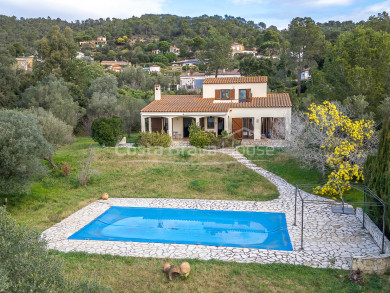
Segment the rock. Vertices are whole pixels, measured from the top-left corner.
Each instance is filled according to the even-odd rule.
[[[191,270],[190,265],[188,262],[183,262],[180,266],[181,274],[186,276],[186,278],[189,274]]]
[[[176,277],[180,276],[181,272],[180,267],[178,266],[171,266],[169,270],[168,275],[170,281],[174,280]]]
[[[163,270],[165,273],[168,273],[171,267],[172,266],[168,263],[164,263]]]

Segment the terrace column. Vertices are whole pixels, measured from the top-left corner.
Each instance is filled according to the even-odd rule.
[[[149,125],[149,131],[151,134],[152,130],[152,121],[151,117],[148,117]]]
[[[229,121],[228,116],[227,114],[224,118],[224,130],[227,132],[229,132]]]
[[[217,137],[218,135],[218,117],[214,117],[214,131],[216,135]]]
[[[172,137],[173,120],[173,117],[168,117],[168,128],[167,133],[168,131],[167,135],[168,134]]]
[[[146,131],[145,122],[146,116],[145,118],[142,114],[141,116],[141,132],[145,132]]]
[[[195,117],[197,127],[198,126],[200,126],[200,118],[199,117]]]

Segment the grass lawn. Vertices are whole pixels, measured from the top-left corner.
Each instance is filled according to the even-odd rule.
[[[293,185],[297,184],[301,186],[302,189],[312,193],[312,189],[311,185],[323,184],[321,173],[315,169],[310,169],[302,167],[302,164],[285,151],[283,148],[255,147],[240,147],[239,150],[244,156],[251,160],[257,165],[281,177]],[[361,202],[363,199],[363,195],[361,191],[353,188],[344,194],[344,198],[346,202]],[[310,184],[310,188],[304,186]]]
[[[133,149],[119,149],[118,153],[114,148],[103,148],[94,143],[91,138],[80,137],[77,142],[58,151],[54,158],[56,164],[66,160],[71,166],[72,170],[69,177],[65,179],[60,170],[55,170],[41,180],[33,184],[30,192],[22,196],[8,196],[8,209],[17,221],[42,230],[47,228],[60,221],[81,208],[98,199],[103,192],[107,192],[111,197],[135,197],[208,199],[251,200],[261,201],[275,199],[278,195],[275,186],[259,175],[240,164],[229,156],[215,153],[192,153],[188,150],[152,149],[148,152],[141,148]],[[78,178],[80,171],[80,164],[88,152],[88,146],[92,146],[95,159],[93,164],[94,174],[91,179],[91,183],[84,187],[80,185]]]
[[[69,177],[65,179],[60,170],[53,170],[44,178],[34,183],[29,193],[22,196],[8,195],[8,210],[17,221],[42,231],[90,203],[98,199],[103,192],[108,192],[111,197],[143,197],[254,200],[271,200],[278,196],[276,188],[261,176],[245,167],[227,155],[208,153],[191,153],[190,151],[164,150],[159,153],[146,153],[144,149],[120,149],[118,154],[114,148],[101,148],[89,138],[78,138],[77,142],[58,151],[54,159],[58,163],[66,161],[73,167]],[[363,287],[352,283],[346,278],[349,272],[332,269],[316,269],[303,266],[276,264],[267,265],[214,261],[188,260],[193,268],[188,279],[179,279],[171,283],[162,271],[164,261],[179,265],[183,260],[172,260],[126,257],[80,253],[62,253],[54,251],[51,253],[63,259],[66,274],[75,278],[97,279],[102,285],[112,288],[112,292],[390,292],[389,276],[365,275],[366,283]],[[257,155],[252,158],[273,159],[268,162],[256,162],[268,165],[265,167],[290,181],[301,178],[309,181],[315,176],[309,171],[295,171],[296,165],[281,152],[276,157],[262,157]],[[86,187],[80,186],[78,177],[81,163],[91,145],[95,159],[93,164],[94,174]]]
[[[241,292],[301,292],[390,292],[389,276],[365,275],[365,286],[358,286],[347,279],[349,271],[330,269],[315,269],[310,267],[281,264],[246,264],[230,262],[214,261],[161,259],[143,258],[130,258],[106,255],[89,255],[85,253],[59,253],[65,262],[67,274],[73,277],[88,276],[94,276],[101,284],[111,287],[113,292]],[[162,270],[163,264],[167,261],[171,264],[179,265],[183,261],[188,261],[191,265],[191,273],[187,279],[180,279],[170,282]]]

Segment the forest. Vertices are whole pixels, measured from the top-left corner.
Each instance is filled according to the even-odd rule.
[[[31,19],[0,16],[0,106],[7,115],[3,115],[4,122],[27,123],[29,119],[37,119],[43,128],[48,142],[47,150],[37,156],[47,160],[55,167],[52,157],[54,151],[71,140],[72,135],[91,135],[91,127],[94,119],[116,115],[123,120],[125,134],[129,135],[140,128],[140,110],[152,100],[154,84],[160,84],[165,92],[171,94],[186,94],[187,90],[176,87],[180,73],[190,69],[185,66],[179,71],[175,71],[168,65],[176,59],[197,58],[202,62],[189,70],[218,74],[219,70],[238,68],[243,76],[265,75],[269,77],[268,92],[289,92],[295,111],[306,111],[312,103],[332,102],[352,119],[371,119],[376,121],[376,129],[380,130],[390,108],[389,88],[390,84],[389,64],[390,60],[390,16],[384,12],[358,23],[333,21],[318,24],[311,18],[293,18],[287,29],[279,30],[273,26],[228,16],[181,17],[172,15],[146,15],[124,19],[104,19],[69,22],[60,19],[40,18]],[[101,60],[118,60],[131,62],[132,65],[119,72],[108,70],[101,65]],[[237,54],[232,57],[231,46],[233,42],[242,43],[246,49],[256,50],[261,59],[248,54]],[[94,48],[86,48],[79,45],[81,41],[95,40],[98,36],[106,36],[107,45]],[[16,57],[34,56],[31,72],[17,67]],[[142,67],[158,63],[164,70],[160,74],[147,72]],[[311,79],[301,80],[301,72],[306,69],[311,71]],[[168,51],[171,45],[180,48],[180,56]],[[84,58],[75,58],[81,50],[84,54]],[[158,48],[162,54],[152,54]],[[33,134],[37,130],[30,129]]]

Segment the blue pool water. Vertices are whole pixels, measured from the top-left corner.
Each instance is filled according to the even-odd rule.
[[[243,247],[249,248],[283,250],[291,251],[292,247],[286,224],[285,213],[250,212],[184,209],[158,208],[123,207],[113,206],[104,213],[68,238],[70,239],[147,242],[166,243],[194,244],[220,246]]]

